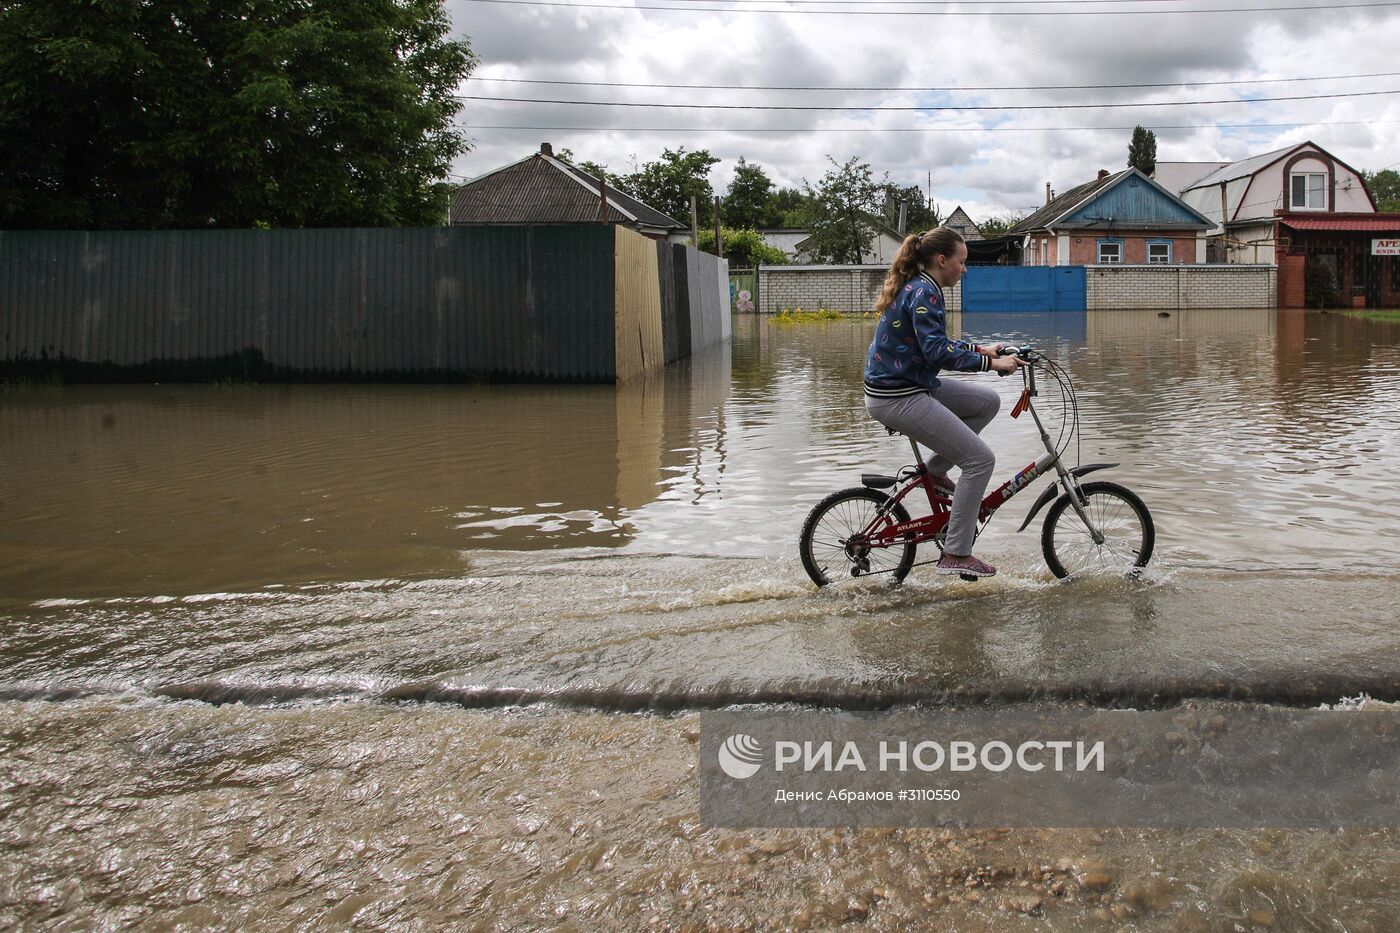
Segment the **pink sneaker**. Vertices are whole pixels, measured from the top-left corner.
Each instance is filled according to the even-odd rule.
[[[956,486],[955,482],[948,478],[946,474],[930,474],[929,477],[931,483],[936,490],[951,498],[955,492]]]
[[[936,572],[942,574],[955,574],[974,577],[987,577],[994,576],[997,572],[995,567],[971,555],[960,557],[945,554],[936,565]]]

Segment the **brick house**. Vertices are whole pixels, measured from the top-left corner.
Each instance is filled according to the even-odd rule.
[[[1214,225],[1208,218],[1137,169],[1130,168],[1114,174],[1101,170],[1097,178],[1050,199],[1046,205],[1011,228],[1007,235],[1020,239],[1023,245],[1022,265],[1164,265],[1204,263],[1206,259],[1205,233]]]

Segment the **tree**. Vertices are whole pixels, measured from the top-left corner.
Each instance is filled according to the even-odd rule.
[[[690,198],[695,195],[698,205],[698,220],[701,225],[713,225],[713,192],[708,178],[711,167],[721,161],[706,150],[687,152],[684,146],[675,150],[665,149],[659,159],[643,164],[634,172],[616,179],[618,186],[647,205],[683,223],[688,222],[690,214]]]
[[[776,220],[771,209],[773,184],[761,167],[747,161],[741,156],[736,164],[734,176],[723,201],[723,221],[737,228],[754,228],[776,226]]]
[[[725,258],[729,260],[731,268],[752,267],[759,264],[780,265],[789,263],[788,257],[780,248],[769,245],[755,229],[722,227],[721,234]],[[713,253],[715,247],[713,227],[699,230],[699,250]]]
[[[1129,155],[1128,162],[1129,167],[1138,169],[1150,177],[1155,170],[1157,149],[1155,133],[1139,125],[1135,127],[1128,151]]]
[[[918,233],[941,226],[942,221],[941,210],[938,205],[926,199],[924,192],[918,185],[902,187],[889,183],[882,185],[883,206],[882,217],[888,227],[898,230],[900,202],[908,203],[905,233]]]
[[[817,261],[844,264],[859,264],[870,245],[874,234],[874,219],[881,206],[882,184],[873,178],[871,167],[854,156],[840,164],[828,155],[828,160],[832,165],[815,188],[808,184],[805,191],[811,200],[809,251]]]
[[[1027,216],[1019,211],[1005,214],[993,216],[978,223],[978,229],[984,239],[991,239],[1003,236],[1013,227]]]
[[[789,228],[806,228],[809,224],[812,207],[811,200],[802,190],[795,188],[782,188],[772,194],[769,207],[775,220],[774,226]]]
[[[203,0],[48,0],[0,6],[0,226],[14,228],[275,227],[442,224],[452,189],[445,179],[453,158],[468,148],[452,120],[462,106],[453,93],[477,62],[466,40],[450,40],[444,0],[229,0],[213,4]]]
[[[1400,212],[1400,173],[1390,168],[1378,171],[1361,170],[1360,174],[1376,203],[1376,210],[1384,212]]]

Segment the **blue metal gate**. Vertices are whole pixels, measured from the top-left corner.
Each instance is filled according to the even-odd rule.
[[[969,312],[994,311],[1085,311],[1087,306],[1086,271],[1084,266],[975,266],[969,268],[963,279],[962,308]]]

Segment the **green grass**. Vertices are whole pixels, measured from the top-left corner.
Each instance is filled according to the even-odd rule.
[[[1400,310],[1359,310],[1347,312],[1348,316],[1377,321],[1394,322],[1400,322]]]
[[[801,308],[790,309],[784,308],[774,318],[775,323],[784,324],[796,324],[844,320],[866,320],[874,313],[846,313],[824,308],[809,311]]]

